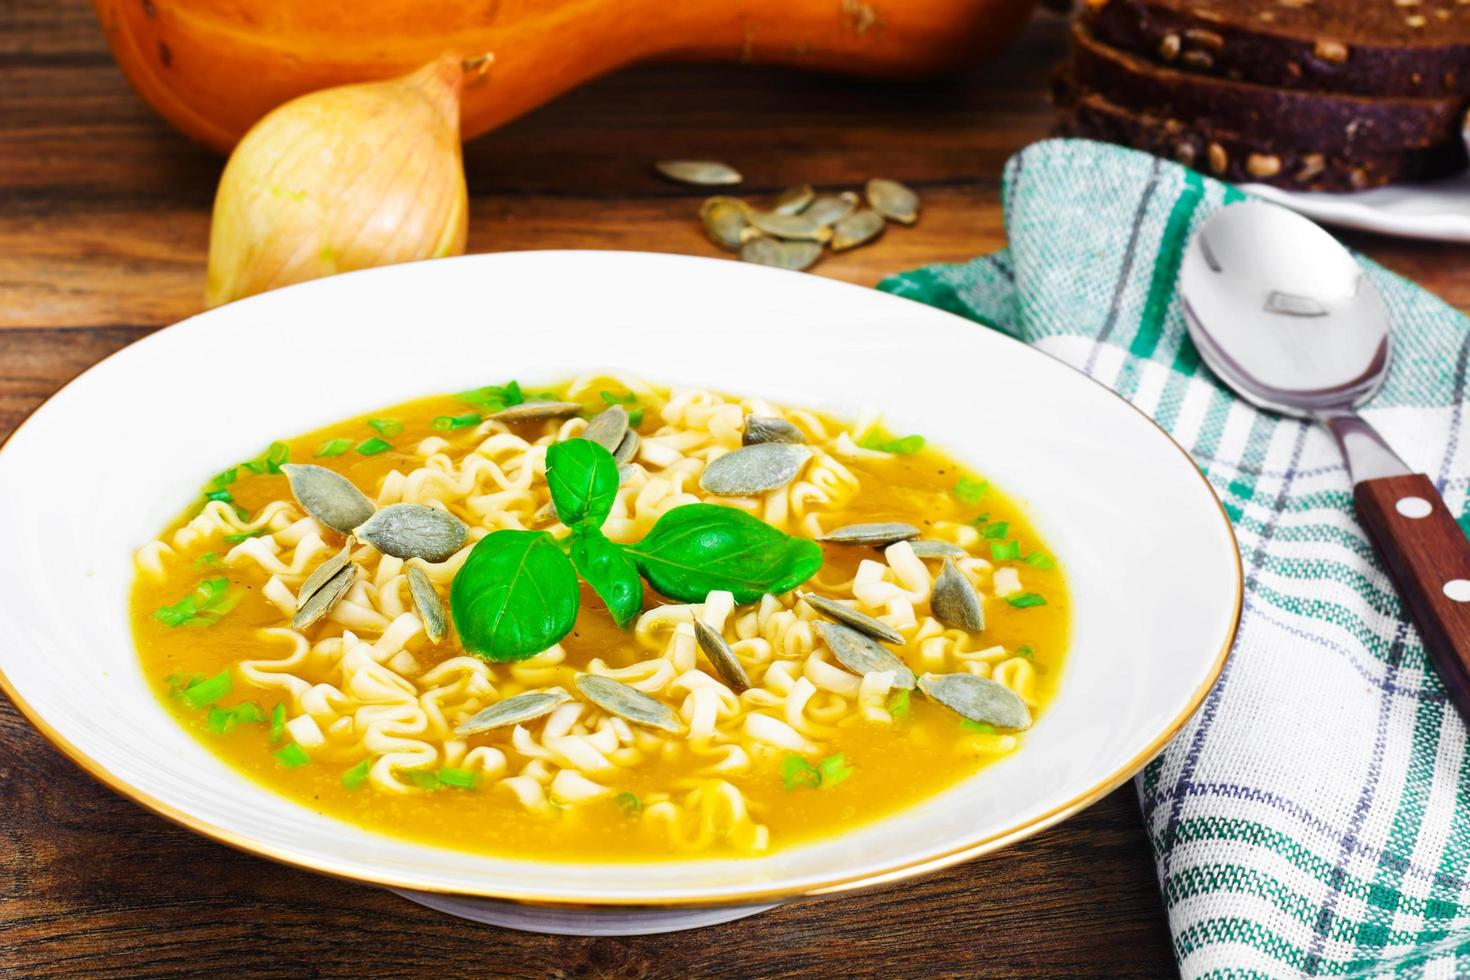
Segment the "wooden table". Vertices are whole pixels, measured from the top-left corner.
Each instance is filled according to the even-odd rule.
[[[377,890],[282,867],[198,838],[111,794],[63,759],[0,698],[0,975],[136,976],[153,973],[328,975],[446,974],[719,976],[845,974],[1168,975],[1174,964],[1150,854],[1130,785],[1070,821],[999,854],[916,882],[784,909],[700,932],[631,939],[564,939],[462,924]],[[920,188],[926,211],[918,228],[892,230],[874,246],[824,260],[817,272],[869,285],[892,270],[971,257],[1004,244],[997,180],[1008,154],[1047,133],[1046,74],[1062,54],[1060,21],[1043,15],[1003,60],[966,77],[923,85],[889,85],[731,66],[661,66],[627,71],[583,89],[468,147],[472,251],[574,247],[713,253],[693,218],[702,195],[652,178],[650,160],[705,155],[737,164],[755,193],[807,181],[839,188],[885,174]],[[0,439],[55,389],[94,361],[200,307],[210,204],[221,161],[166,129],[132,94],[113,65],[83,0],[9,0],[0,7]],[[1363,238],[1353,243],[1461,307],[1470,306],[1470,249]]]

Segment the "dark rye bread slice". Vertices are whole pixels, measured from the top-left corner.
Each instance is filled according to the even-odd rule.
[[[1183,72],[1145,60],[1098,42],[1081,23],[1073,25],[1073,74],[1080,88],[1103,93],[1112,101],[1135,111],[1190,120],[1206,128],[1216,128],[1263,140],[1280,140],[1289,136],[1295,145],[1318,152],[1336,154],[1379,153],[1411,148],[1427,148],[1460,139],[1463,100],[1458,97],[1409,97],[1377,98],[1282,89]]]
[[[1422,180],[1447,175],[1465,167],[1465,155],[1461,144],[1347,157],[1286,147],[1219,130],[1206,130],[1178,119],[1134,112],[1092,92],[1077,92],[1061,78],[1056,85],[1059,115],[1058,133],[1120,144],[1168,158],[1232,182],[1259,182],[1289,189],[1315,191],[1355,191],[1402,181]]]
[[[1116,47],[1137,52],[1186,70],[1279,87],[1380,96],[1470,94],[1470,5],[1458,0],[1086,0],[1083,15],[1098,38]]]

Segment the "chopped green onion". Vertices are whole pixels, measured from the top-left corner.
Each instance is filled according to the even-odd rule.
[[[290,769],[297,768],[310,762],[310,757],[302,747],[295,743],[291,743],[273,753],[274,757],[281,766]]]
[[[975,505],[979,503],[989,488],[988,481],[962,478],[955,484],[953,495],[963,503],[971,505]]]
[[[236,720],[235,712],[216,706],[211,706],[206,717],[205,728],[213,735],[223,735],[234,728]]]
[[[1009,523],[1003,521],[988,525],[982,529],[982,537],[989,539],[1001,539],[1006,537],[1009,532]]]
[[[645,417],[645,410],[641,407],[628,412],[628,423],[630,428],[637,429],[642,423]]]
[[[284,442],[274,441],[259,457],[241,464],[252,472],[259,474],[269,473],[273,474],[281,472],[281,466],[290,460],[290,449]]]
[[[233,684],[230,668],[226,668],[214,677],[193,681],[178,694],[187,706],[197,709],[202,709],[211,705],[231,692]]]
[[[523,403],[526,398],[517,382],[513,380],[502,386],[487,386],[459,393],[456,397],[469,404],[492,411],[498,411],[510,406]]]
[[[1027,608],[1046,605],[1046,600],[1041,594],[1031,592],[1009,594],[1005,598],[1010,605],[1017,608]]]
[[[284,735],[285,727],[286,710],[283,703],[277,703],[272,710],[270,718],[269,739],[272,745],[279,743]]]
[[[434,419],[432,424],[433,428],[439,431],[448,431],[478,425],[483,421],[483,417],[477,413],[467,413],[456,416],[439,416]]]
[[[266,533],[266,528],[258,528],[249,531],[224,535],[223,540],[227,543],[238,543],[248,539],[257,537]]]
[[[1019,542],[1013,539],[1008,542],[1000,541],[992,541],[990,547],[992,561],[1001,561],[1021,559],[1021,551]]]
[[[317,458],[335,457],[340,456],[347,452],[353,445],[352,440],[345,438],[335,438],[325,442],[320,445],[314,455]]]
[[[887,704],[887,710],[894,719],[901,722],[908,719],[911,709],[911,698],[909,690],[900,688],[891,694]]]
[[[852,775],[854,770],[846,764],[844,753],[838,753],[820,760],[817,767],[821,776],[821,786],[826,787],[832,787],[844,781]]]
[[[374,436],[363,441],[357,445],[356,450],[359,454],[366,456],[376,455],[394,448],[391,444],[378,437]]]
[[[977,527],[982,527],[989,521],[990,517],[989,512],[980,515],[971,521],[971,524]]]
[[[253,701],[245,701],[233,708],[233,716],[238,723],[261,724],[266,722],[267,716],[259,704]]]
[[[428,769],[409,770],[406,774],[411,782],[419,788],[428,791],[437,791],[442,785],[438,775],[434,770]]]
[[[219,559],[217,553],[213,551],[209,551],[197,557],[194,561],[194,565],[201,568],[219,564]]]
[[[859,440],[858,445],[867,449],[902,455],[917,453],[924,448],[926,441],[922,436],[916,434],[898,438],[885,438],[885,434],[879,429],[872,429]]]
[[[381,435],[392,437],[401,434],[404,430],[404,425],[402,421],[394,418],[374,418],[367,421],[368,426]]]
[[[798,754],[788,752],[783,759],[781,767],[781,775],[786,791],[791,792],[801,785],[814,789],[820,786],[822,781],[822,772]]]
[[[1016,649],[1015,654],[1018,657],[1029,660],[1034,659],[1034,649],[1029,645],[1022,645]]]
[[[366,782],[371,769],[373,760],[369,758],[363,760],[344,773],[342,777],[342,785],[351,792],[361,788]]]
[[[606,390],[599,391],[600,398],[608,405],[632,405],[637,403],[637,396],[630,392],[620,394]]]
[[[624,792],[619,794],[614,798],[613,802],[626,813],[630,815],[635,814],[642,809],[642,804],[640,799],[634,794],[630,792]]]
[[[1048,570],[1055,567],[1055,562],[1053,558],[1044,552],[1037,551],[1029,554],[1023,560],[1028,564],[1039,569]]]
[[[164,679],[169,686],[169,695],[176,698],[187,688],[205,679],[205,675],[199,674],[175,674],[166,675]]]
[[[234,499],[232,493],[228,490],[223,489],[206,492],[204,495],[207,500],[214,501],[219,501],[227,503],[232,503]]]
[[[238,467],[231,467],[212,478],[210,485],[216,489],[222,489],[236,482],[238,474]]]
[[[479,783],[479,774],[471,770],[446,767],[440,769],[437,774],[439,782],[446,786],[453,788],[469,790],[477,788]]]
[[[997,731],[994,726],[988,723],[976,722],[969,719],[964,719],[961,724],[964,729],[970,731],[985,734],[993,734]]]
[[[211,625],[232,607],[237,599],[229,597],[230,582],[228,578],[220,577],[202,580],[191,593],[173,604],[155,610],[152,617],[170,627]]]

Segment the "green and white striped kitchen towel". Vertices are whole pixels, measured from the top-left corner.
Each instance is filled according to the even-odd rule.
[[[1259,412],[1230,394],[1202,367],[1186,333],[1175,287],[1182,248],[1203,219],[1241,192],[1190,170],[1132,151],[1085,141],[1052,140],[1030,146],[1009,161],[1002,189],[1009,248],[967,264],[925,267],[887,279],[880,288],[953,311],[1022,338],[1115,389],[1166,428],[1202,468],[1235,524],[1246,573],[1244,616],[1233,653],[1218,683],[1192,721],[1136,781],[1182,973],[1187,977],[1333,975],[1470,976],[1470,762],[1464,724],[1427,663],[1421,643],[1354,516],[1348,475],[1333,441],[1319,428]],[[1412,467],[1431,476],[1456,514],[1466,511],[1470,440],[1463,422],[1470,321],[1431,295],[1365,259],[1361,262],[1394,317],[1394,364],[1385,388],[1364,413]]]

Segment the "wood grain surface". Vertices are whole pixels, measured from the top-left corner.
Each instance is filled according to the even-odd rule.
[[[908,884],[776,910],[742,922],[688,933],[629,939],[570,939],[528,935],[460,923],[381,891],[281,867],[195,837],[102,788],[68,762],[0,699],[0,976],[288,975],[293,976],[508,975],[519,976],[1165,976],[1175,969],[1152,862],[1131,786],[1121,789],[1070,821],[996,855]],[[470,250],[612,248],[714,254],[693,219],[702,194],[662,182],[648,172],[650,160],[676,156],[722,157],[745,171],[752,195],[805,181],[840,190],[879,174],[909,181],[924,194],[925,216],[915,229],[892,228],[878,244],[824,260],[816,272],[869,285],[888,272],[928,262],[963,260],[1004,244],[997,181],[1007,155],[1047,132],[1046,72],[1061,57],[1061,22],[1043,14],[1001,62],[941,83],[890,85],[735,66],[653,66],[626,71],[579,90],[466,148],[471,200]],[[8,0],[0,5],[0,439],[61,384],[109,353],[200,308],[210,198],[222,162],[168,130],[127,90],[82,0]],[[1470,305],[1470,249],[1360,237],[1352,243],[1462,307]]]

